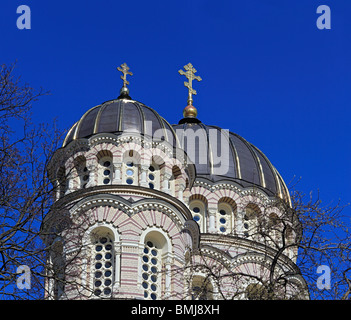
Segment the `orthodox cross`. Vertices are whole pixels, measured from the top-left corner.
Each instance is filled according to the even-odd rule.
[[[188,105],[192,105],[193,101],[192,97],[193,93],[195,96],[197,93],[192,87],[192,81],[195,80],[200,81],[203,79],[199,76],[195,76],[195,74],[197,71],[190,62],[188,64],[184,66],[184,69],[187,71],[180,70],[178,71],[180,75],[185,75],[185,76],[188,80],[188,82],[184,82],[184,86],[188,88],[189,91],[188,96]]]
[[[129,85],[129,83],[126,78],[127,74],[131,76],[134,74],[128,70],[131,69],[128,67],[126,63],[124,63],[119,67],[117,67],[117,70],[123,73],[122,77],[121,75],[121,79],[123,80],[123,87],[127,87],[125,86]]]

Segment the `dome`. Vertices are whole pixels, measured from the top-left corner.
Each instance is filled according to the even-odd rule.
[[[234,181],[243,187],[250,187],[254,186],[264,190],[269,196],[277,196],[290,202],[289,192],[282,178],[276,169],[262,152],[256,147],[237,134],[227,131],[215,126],[205,125],[197,119],[182,119],[178,124],[173,126],[178,137],[179,142],[187,154],[190,159],[195,165],[197,178],[204,178],[214,182],[222,180],[229,180]]]
[[[137,101],[126,99],[115,99],[94,107],[89,110],[83,115],[79,121],[75,123],[69,131],[64,140],[63,147],[69,144],[71,141],[83,138],[88,138],[94,134],[105,133],[113,133],[118,134],[134,132],[142,135],[146,135],[154,139],[164,140],[175,146],[177,142],[175,133],[171,125],[153,109]]]

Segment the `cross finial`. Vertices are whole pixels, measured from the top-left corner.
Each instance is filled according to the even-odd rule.
[[[187,71],[180,70],[178,71],[180,75],[185,75],[188,80],[188,82],[184,82],[184,86],[188,88],[189,92],[188,93],[188,105],[192,105],[193,101],[192,97],[193,93],[195,96],[197,93],[192,87],[192,81],[195,80],[200,81],[203,79],[199,76],[195,76],[195,74],[197,71],[190,62],[188,64],[184,66],[184,69]]]
[[[131,69],[128,67],[126,63],[124,63],[119,67],[117,67],[117,70],[123,73],[122,77],[121,75],[121,79],[123,80],[123,87],[127,87],[125,86],[129,85],[129,83],[126,78],[127,74],[132,76],[134,74],[128,70]]]
[[[116,69],[124,74],[120,77],[123,81],[123,86],[120,90],[120,97],[119,95],[118,99],[131,99],[129,96],[129,90],[126,86],[130,84],[129,83],[126,78],[127,74],[128,75],[132,76],[134,74],[128,70],[130,69],[125,62],[119,67]]]

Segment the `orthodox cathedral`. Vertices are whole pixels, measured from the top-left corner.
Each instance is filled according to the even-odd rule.
[[[122,74],[123,85],[118,98],[105,102],[86,111],[67,133],[62,146],[56,151],[49,164],[47,170],[55,191],[54,205],[43,221],[44,240],[48,248],[45,289],[45,299],[84,299],[195,300],[250,299],[309,299],[306,284],[296,265],[298,240],[301,234],[301,226],[293,211],[288,190],[281,176],[262,151],[238,135],[216,126],[203,124],[197,117],[197,110],[193,104],[193,80],[202,81],[190,63],[178,72],[187,78],[188,100],[179,124],[171,124],[151,107],[132,99],[128,87],[127,77],[132,75],[126,63],[117,68]]]

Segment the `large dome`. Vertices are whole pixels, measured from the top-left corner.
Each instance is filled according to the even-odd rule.
[[[176,125],[171,125],[153,109],[135,100],[118,98],[89,109],[72,127],[67,134],[63,144],[63,148],[74,140],[85,138],[101,133],[113,133],[118,135],[124,133],[135,133],[155,139],[159,138],[178,148],[182,148],[196,167],[196,177],[205,179],[215,182],[222,180],[231,180],[243,187],[258,187],[271,196],[277,196],[290,202],[289,192],[279,173],[263,153],[256,147],[237,134],[230,132],[225,133],[222,129],[216,126],[205,125],[195,118],[184,118]]]
[[[90,109],[82,116],[80,120],[73,125],[66,136],[63,147],[69,144],[71,141],[83,138],[87,138],[95,134],[102,133],[113,133],[117,134],[133,132],[148,136],[152,138],[159,138],[166,141],[175,146],[177,142],[176,137],[171,125],[153,109],[137,101],[126,99],[116,99],[101,104]]]
[[[277,196],[288,201],[290,199],[288,190],[281,176],[265,155],[256,147],[237,134],[222,129],[216,126],[205,125],[198,120],[193,119],[189,121],[182,119],[177,125],[173,125],[179,140],[180,144],[196,167],[196,176],[215,182],[222,180],[229,180],[234,181],[243,187],[257,187],[265,190],[271,196]]]

